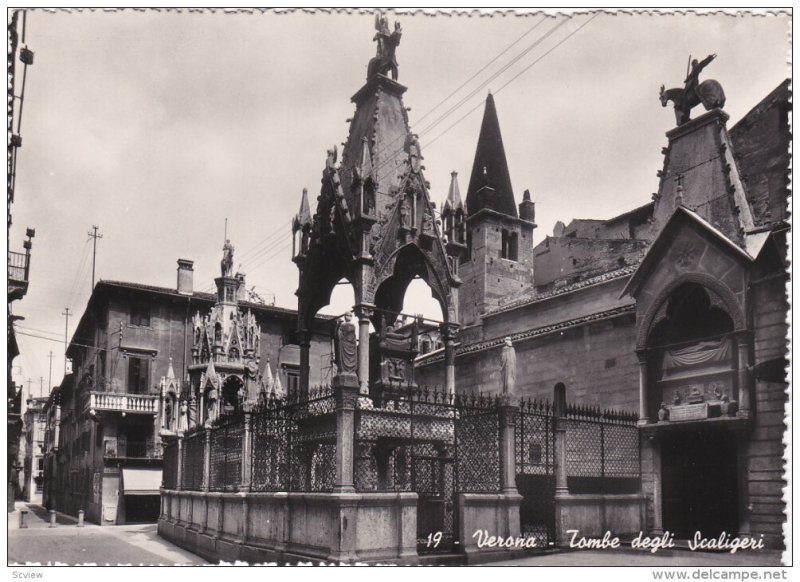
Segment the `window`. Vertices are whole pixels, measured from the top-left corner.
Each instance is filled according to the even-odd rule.
[[[509,238],[508,259],[514,261],[518,261],[518,233],[514,232],[509,234]]]
[[[289,394],[295,393],[299,390],[299,386],[300,378],[298,370],[293,370],[287,369],[286,372],[287,386],[287,390]]]
[[[503,229],[502,232],[501,248],[500,257],[507,260],[516,261],[518,260],[518,233],[514,232],[510,232],[507,230]]]
[[[129,357],[128,364],[128,393],[137,394],[147,394],[149,386],[149,359],[137,357]]]
[[[150,310],[149,306],[140,304],[131,305],[130,320],[130,324],[135,326],[150,327]]]

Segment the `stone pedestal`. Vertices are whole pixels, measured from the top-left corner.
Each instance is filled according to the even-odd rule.
[[[351,493],[355,492],[353,480],[354,458],[354,446],[355,424],[354,413],[359,395],[359,379],[355,374],[349,373],[335,375],[332,384],[336,401],[336,478],[334,486],[334,493]]]

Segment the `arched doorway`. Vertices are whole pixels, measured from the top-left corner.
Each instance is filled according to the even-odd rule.
[[[679,538],[693,538],[697,531],[707,538],[719,536],[722,532],[735,533],[739,526],[739,488],[738,435],[727,421],[737,405],[737,343],[734,335],[735,325],[724,304],[714,292],[696,283],[684,283],[674,289],[659,310],[647,338],[649,385],[647,408],[650,416],[668,422],[660,435],[661,510],[663,528]]]

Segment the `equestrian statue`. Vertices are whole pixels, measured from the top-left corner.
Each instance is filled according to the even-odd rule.
[[[396,48],[399,45],[402,31],[399,21],[394,23],[394,32],[390,33],[388,19],[379,10],[375,16],[375,23],[376,33],[373,40],[377,42],[377,54],[368,62],[368,73],[367,78],[370,79],[376,74],[386,74],[391,72],[392,79],[396,81],[398,77],[398,65],[395,54]]]
[[[721,85],[716,80],[710,79],[699,82],[699,74],[717,55],[713,54],[700,61],[692,60],[690,68],[687,73],[684,88],[674,88],[666,90],[663,84],[660,89],[660,99],[662,106],[666,107],[669,100],[673,102],[677,125],[681,125],[689,121],[691,109],[700,104],[707,110],[724,107],[725,101],[725,95]]]

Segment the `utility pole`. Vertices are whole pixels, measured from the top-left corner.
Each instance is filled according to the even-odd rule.
[[[52,363],[54,355],[52,351],[50,351],[48,356],[50,361],[49,364],[49,375],[48,392],[48,396],[52,388]]]
[[[40,398],[43,394],[43,377],[40,377]]]
[[[95,275],[96,253],[96,247],[97,239],[103,237],[102,234],[98,234],[98,226],[93,224],[93,232],[87,233],[89,237],[93,239],[93,252],[92,275],[92,292],[95,284]]]
[[[61,313],[66,317],[64,342],[65,346],[64,359],[64,375],[66,375],[67,369],[67,355],[66,355],[68,344],[68,324],[70,313],[70,308],[65,306],[65,311]]]

